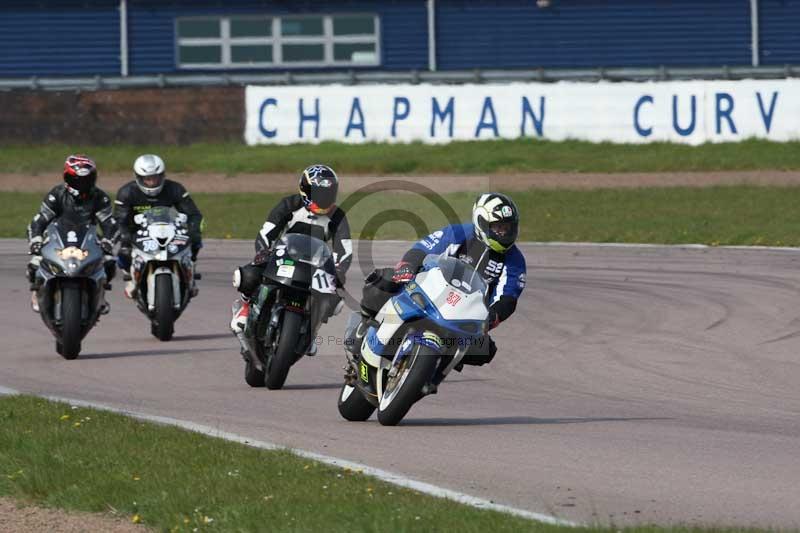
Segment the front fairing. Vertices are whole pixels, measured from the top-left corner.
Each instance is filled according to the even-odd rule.
[[[139,228],[136,232],[134,243],[137,250],[146,260],[165,261],[170,260],[186,251],[191,244],[186,223],[186,215],[177,212],[174,208],[157,207],[134,216],[134,221]]]
[[[98,241],[95,226],[86,224],[78,225],[68,224],[56,219],[47,229],[45,233],[44,245],[42,249],[42,262],[40,266],[40,274],[46,280],[56,277],[77,277],[98,278],[104,276],[104,271],[102,267],[104,255]]]
[[[466,336],[475,336],[483,333],[484,323],[489,313],[485,304],[482,282],[471,280],[471,272],[467,270],[466,275],[454,278],[445,271],[446,265],[441,268],[434,264],[428,264],[427,270],[419,273],[414,280],[406,285],[403,291],[392,298],[391,303],[396,314],[404,321],[427,319],[454,333]],[[469,279],[473,282],[467,288],[461,278]]]
[[[302,234],[287,234],[278,241],[269,257],[264,273],[264,278],[268,281],[305,291],[313,291],[328,294],[336,293],[335,278],[335,270],[330,250],[325,242],[317,238]]]

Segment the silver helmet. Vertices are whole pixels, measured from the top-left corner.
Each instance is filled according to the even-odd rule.
[[[135,180],[140,190],[145,194],[152,197],[158,195],[163,188],[165,180],[165,165],[163,161],[159,156],[152,154],[145,154],[138,157],[134,163]]]

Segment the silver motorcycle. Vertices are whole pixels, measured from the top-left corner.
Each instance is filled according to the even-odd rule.
[[[56,351],[64,358],[70,360],[77,358],[81,350],[81,341],[98,321],[100,315],[105,309],[104,293],[107,282],[104,266],[104,253],[98,240],[95,226],[90,224],[74,224],[62,218],[52,222],[45,231],[40,264],[36,273],[39,287],[37,294],[41,317],[56,339]]]

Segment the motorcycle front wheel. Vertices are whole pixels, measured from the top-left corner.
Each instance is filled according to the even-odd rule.
[[[73,360],[77,358],[81,349],[81,330],[82,290],[77,284],[69,283],[64,283],[61,288],[62,322],[61,340],[57,344],[57,350],[64,359]]]
[[[172,279],[170,275],[166,274],[160,274],[156,276],[155,288],[156,296],[155,294],[156,313],[153,325],[153,333],[160,341],[168,341],[172,338],[174,331],[175,312],[174,309]]]
[[[415,345],[414,349],[403,362],[396,376],[388,379],[379,404],[378,413],[378,419],[381,425],[393,426],[398,424],[422,395],[422,389],[432,378],[437,367],[439,359],[439,353],[433,349],[420,345]]]
[[[302,324],[303,316],[297,313],[289,311],[284,312],[279,334],[279,340],[275,352],[271,355],[267,365],[265,383],[267,388],[271,390],[276,390],[282,388],[287,378],[289,370],[295,359],[295,348],[297,344],[299,336],[300,328]]]

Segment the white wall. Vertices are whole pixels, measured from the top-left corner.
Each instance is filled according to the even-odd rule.
[[[246,125],[244,135],[247,144],[285,144],[301,142],[314,143],[328,140],[352,143],[373,142],[407,142],[444,143],[454,140],[535,137],[553,140],[574,139],[628,143],[667,141],[692,144],[707,142],[737,141],[752,137],[781,141],[800,138],[800,80],[618,83],[581,83],[563,82],[552,84],[527,83],[464,85],[283,86],[275,87],[248,86],[246,90]]]

